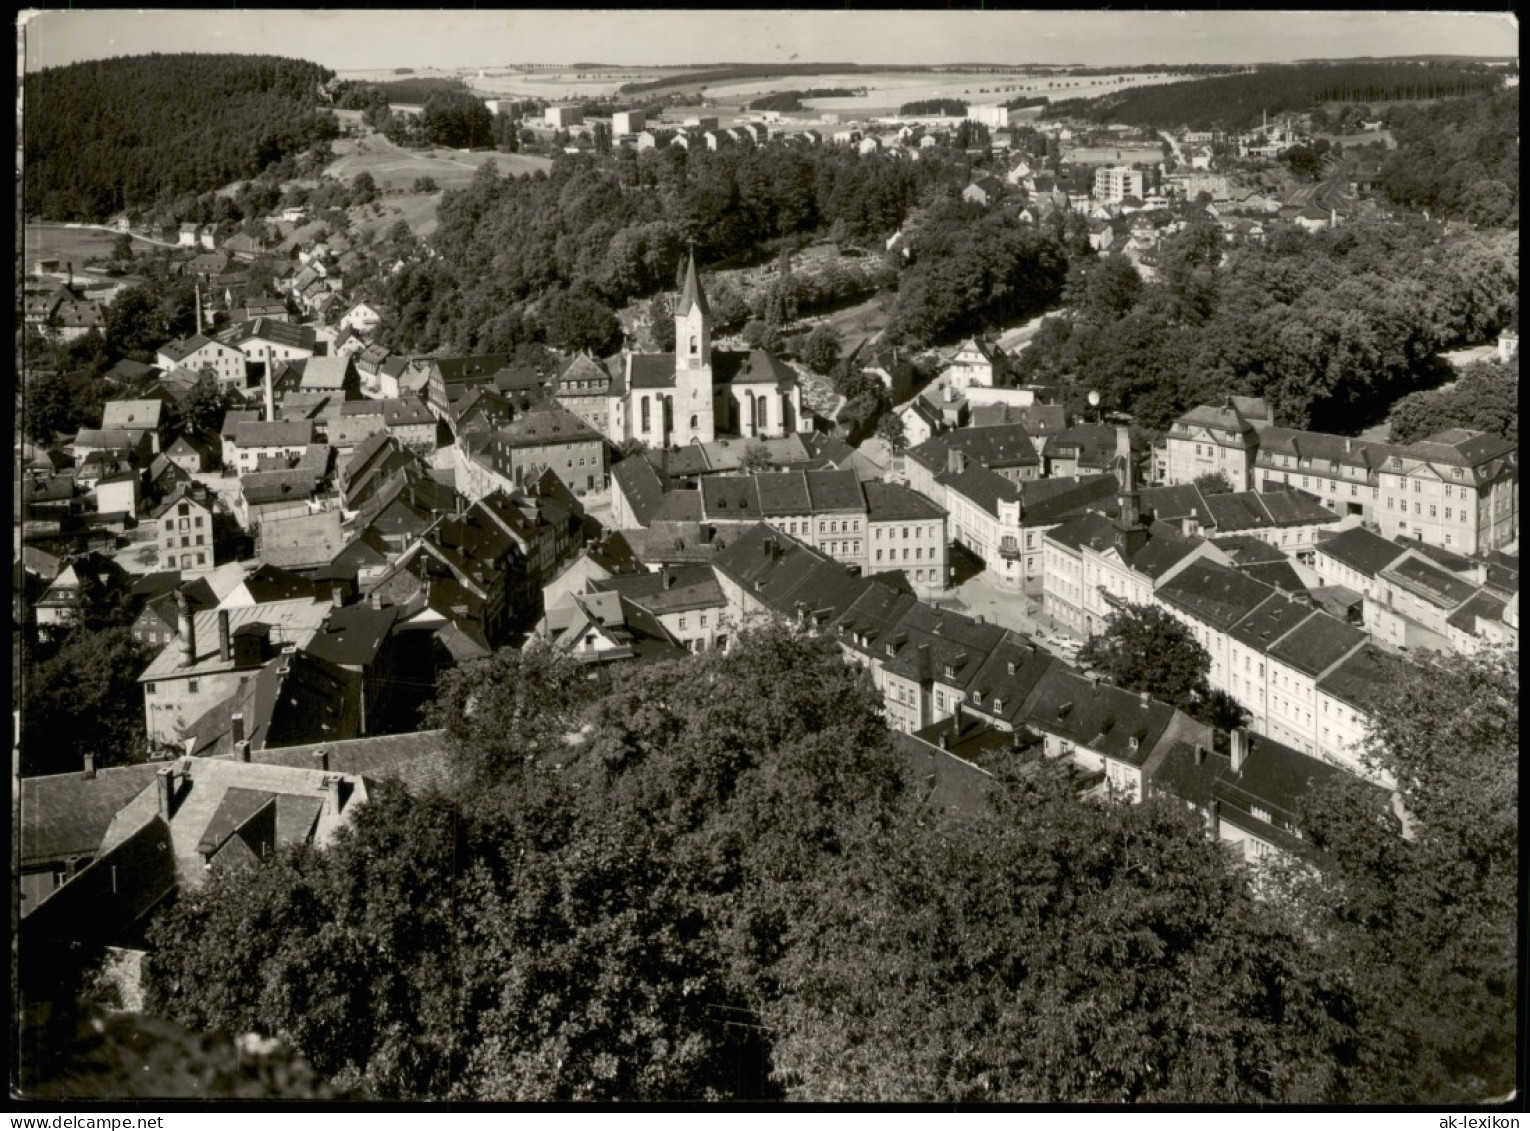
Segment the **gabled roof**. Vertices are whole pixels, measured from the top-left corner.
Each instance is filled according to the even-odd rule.
[[[509,359],[503,354],[489,354],[436,358],[431,361],[432,366],[447,385],[468,381],[488,381],[496,371],[505,367]]]
[[[232,435],[235,446],[244,448],[305,446],[314,443],[314,426],[312,420],[246,421],[234,423]]]
[[[865,503],[857,474],[852,469],[811,471],[804,473],[815,514],[865,510]]]
[[[1398,450],[1395,445],[1322,433],[1270,426],[1260,434],[1257,461],[1262,466],[1272,466],[1273,456],[1278,455],[1364,469],[1370,471],[1377,469]]]
[[[315,345],[315,330],[310,326],[301,326],[282,320],[260,317],[235,327],[234,331],[228,338],[228,344],[240,349],[247,342],[258,340],[290,348],[297,348],[312,351]]]
[[[1484,589],[1479,589],[1449,617],[1447,623],[1452,627],[1473,636],[1477,635],[1477,619],[1502,622],[1507,602]]]
[[[165,406],[163,401],[156,399],[118,400],[106,402],[103,412],[102,430],[158,428],[163,421]]]
[[[1139,767],[1146,762],[1179,713],[1172,706],[1114,686],[1082,675],[1060,664],[1049,668],[1039,680],[1025,705],[1023,717],[1029,727],[1061,737],[1115,760]]]
[[[755,349],[746,354],[732,351],[713,351],[713,385],[729,384],[734,385],[768,385],[774,387],[790,386],[797,382],[797,374],[791,367],[768,351],[761,349]]]
[[[24,868],[50,862],[63,862],[72,857],[95,855],[117,810],[153,783],[158,765],[151,763],[99,769],[93,778],[83,778],[79,772],[20,778],[20,821],[21,863]]]
[[[1020,487],[1010,480],[978,463],[970,463],[960,472],[945,471],[936,476],[936,482],[982,509],[997,518],[999,502],[1017,502],[1021,496]]]
[[[649,525],[665,493],[665,484],[655,469],[645,458],[629,458],[620,461],[613,466],[611,473],[614,488],[618,488],[627,501],[636,522],[641,526]]]
[[[1262,735],[1249,732],[1248,749],[1239,770],[1233,771],[1230,760],[1225,771],[1217,776],[1213,789],[1213,798],[1229,802],[1247,814],[1255,806],[1270,812],[1286,824],[1294,824],[1299,816],[1304,799],[1312,792],[1343,775],[1346,771]],[[1224,817],[1231,815],[1224,808]]]

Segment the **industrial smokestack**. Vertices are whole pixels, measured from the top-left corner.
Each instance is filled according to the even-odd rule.
[[[1239,773],[1248,754],[1249,742],[1249,731],[1247,727],[1240,726],[1233,729],[1230,736],[1231,762],[1232,773]]]
[[[265,419],[269,422],[275,420],[273,377],[272,371],[274,364],[274,360],[268,356],[265,366],[264,380],[263,384],[264,392]]]
[[[196,646],[194,621],[189,602],[184,593],[177,592],[176,597],[181,664],[182,668],[192,666],[196,658]]]

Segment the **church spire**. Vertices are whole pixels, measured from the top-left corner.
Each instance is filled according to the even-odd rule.
[[[677,317],[688,315],[693,304],[703,316],[709,318],[710,314],[696,270],[694,259],[694,245],[689,250],[686,275],[680,299],[674,312]]]

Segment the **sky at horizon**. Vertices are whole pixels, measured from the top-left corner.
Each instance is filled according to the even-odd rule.
[[[28,70],[92,59],[162,52],[267,53],[310,60],[337,71],[403,67],[424,69],[501,68],[509,64],[594,62],[633,66],[692,65],[716,62],[848,62],[878,64],[1069,63],[1097,66],[1188,63],[1267,63],[1300,59],[1429,54],[1518,57],[1518,23],[1510,13],[1416,12],[1252,12],[694,11],[571,11],[391,10],[269,11],[225,10],[190,11],[71,10],[23,13],[25,66]]]

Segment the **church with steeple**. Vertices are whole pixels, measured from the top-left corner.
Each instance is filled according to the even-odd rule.
[[[723,437],[776,438],[811,429],[811,421],[804,416],[796,371],[766,350],[724,351],[712,349],[712,318],[692,255],[688,259],[683,287],[674,308],[675,350],[671,353],[635,353],[626,351],[604,363],[611,374],[604,425],[607,438],[618,444],[637,440],[654,449],[710,441]]]

